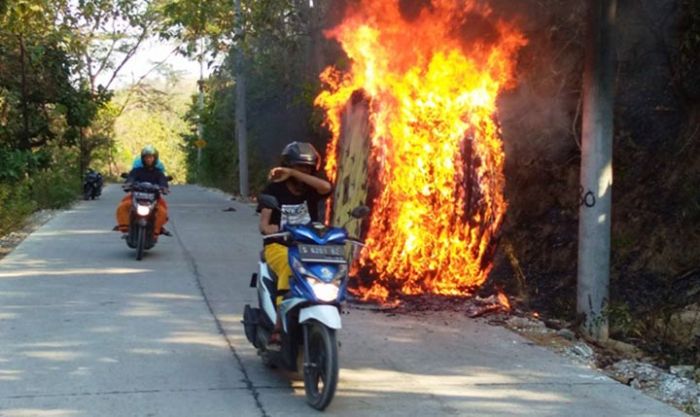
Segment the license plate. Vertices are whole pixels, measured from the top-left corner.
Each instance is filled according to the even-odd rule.
[[[339,263],[346,263],[345,254],[345,247],[341,245],[325,245],[327,246],[315,245],[299,244],[298,248],[301,260],[304,262],[316,262]]]
[[[155,195],[152,193],[138,192],[133,193],[135,199],[140,200],[152,201],[155,200]]]

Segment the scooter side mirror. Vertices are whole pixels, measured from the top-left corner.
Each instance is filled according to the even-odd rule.
[[[263,208],[273,209],[276,210],[280,210],[279,204],[278,200],[274,196],[266,194],[261,194],[258,199],[260,204]]]
[[[361,206],[356,207],[349,213],[351,217],[355,218],[356,219],[361,219],[366,217],[370,214],[370,210],[371,211],[369,207],[365,205],[361,205]]]
[[[124,179],[127,179],[128,177],[128,173],[121,173],[120,177]]]

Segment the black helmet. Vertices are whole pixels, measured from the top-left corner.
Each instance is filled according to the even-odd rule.
[[[320,169],[321,159],[320,155],[313,145],[307,142],[295,142],[297,141],[287,144],[281,153],[281,160],[282,166],[289,167],[296,165],[305,165],[313,167],[314,171]]]
[[[156,148],[152,145],[147,145],[142,149],[141,154],[141,160],[145,167],[145,164],[143,158],[147,155],[153,155],[155,158],[154,163],[154,167],[157,163],[159,158],[159,154]]]

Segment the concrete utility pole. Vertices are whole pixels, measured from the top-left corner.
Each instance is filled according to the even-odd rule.
[[[244,35],[243,16],[241,10],[241,0],[234,0],[235,6],[236,20],[235,24],[237,41],[235,47],[235,74],[234,74],[236,90],[235,116],[236,126],[236,134],[238,146],[239,166],[239,188],[241,197],[245,198],[249,197],[247,143],[247,130],[246,105],[245,98],[246,94],[244,68],[243,41]]]
[[[606,340],[608,336],[608,319],[606,310],[609,302],[610,238],[611,228],[612,158],[614,83],[615,71],[614,48],[614,31],[617,0],[591,0],[587,26],[586,54],[583,84],[582,146],[579,232],[577,312],[585,318],[582,330],[589,336],[597,340]]]

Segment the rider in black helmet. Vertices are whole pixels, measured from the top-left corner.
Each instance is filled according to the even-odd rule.
[[[312,168],[315,173],[320,167],[321,159],[320,155],[313,145],[307,142],[291,142],[285,146],[281,154],[281,162],[284,167],[293,167],[294,165],[301,166],[308,166]]]
[[[318,152],[310,143],[302,142],[293,142],[286,145],[281,155],[281,166],[273,168],[270,172],[268,178],[271,182],[267,186],[262,193],[277,197],[281,210],[257,207],[261,214],[259,227],[262,234],[267,235],[279,232],[286,222],[293,224],[306,224],[312,222],[319,221],[319,202],[331,194],[332,187],[330,183],[316,175],[321,165],[321,158]],[[284,295],[289,289],[289,277],[293,274],[289,265],[287,247],[280,243],[266,241],[264,251],[265,257],[268,265],[274,272],[278,278],[277,289],[277,304],[279,304]],[[281,324],[278,320],[270,342],[275,343],[279,342],[279,332]]]

